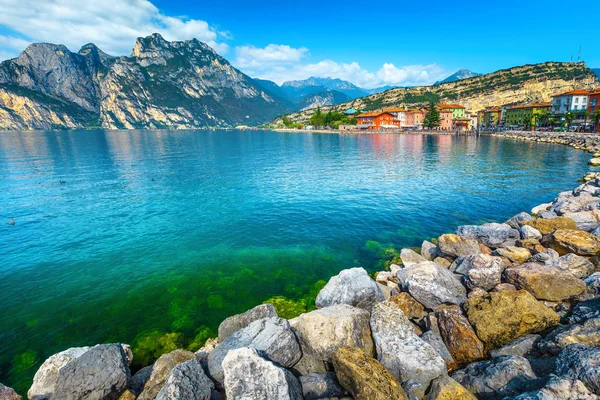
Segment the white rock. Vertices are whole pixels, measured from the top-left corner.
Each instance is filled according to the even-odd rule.
[[[385,300],[384,295],[379,287],[374,280],[370,277],[365,269],[361,268],[354,268],[341,271],[338,275],[332,277],[323,289],[319,293],[316,299],[316,307],[321,308],[341,304],[346,304],[367,310],[370,310],[374,304]]]

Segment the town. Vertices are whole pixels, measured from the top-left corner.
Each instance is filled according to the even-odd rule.
[[[459,104],[431,104],[427,107],[410,109],[406,108],[391,108],[373,111],[358,111],[351,108],[343,113],[341,124],[329,124],[332,113],[324,114],[318,109],[304,129],[312,130],[321,127],[328,127],[345,131],[409,131],[430,130],[452,132],[495,131],[512,130],[568,131],[579,132],[594,132],[600,130],[600,88],[591,91],[575,90],[554,95],[551,102],[514,103],[490,106],[474,112]]]

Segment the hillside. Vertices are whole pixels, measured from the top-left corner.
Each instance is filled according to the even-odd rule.
[[[328,106],[335,105],[346,102],[353,99],[344,93],[334,90],[326,90],[328,91],[308,95],[301,100],[300,104],[301,110],[305,110],[324,106]]]
[[[234,126],[240,124],[260,124],[292,109],[289,103],[239,71],[207,45],[197,40],[169,42],[157,34],[137,40],[130,57],[110,57],[91,43],[75,54],[64,46],[44,43],[32,44],[16,59],[4,61],[0,65],[0,129],[59,129],[101,127],[113,129],[160,128],[178,129]]]
[[[476,73],[467,69],[460,69],[460,70],[441,81],[435,83],[435,85],[443,83],[447,83],[454,82],[461,80],[478,76],[479,76],[483,75],[479,73]]]
[[[600,86],[598,78],[593,72],[582,63],[568,63],[548,62],[540,64],[520,66],[454,82],[444,83],[438,85],[407,88],[397,88],[330,107],[323,107],[321,111],[326,112],[330,110],[342,112],[350,108],[367,111],[391,107],[403,107],[412,108],[427,105],[430,100],[446,102],[458,103],[473,111],[477,111],[489,106],[520,102],[543,102],[550,101],[552,95],[561,92],[576,89],[590,89]],[[310,117],[311,111],[304,111],[289,115],[294,122],[306,122]],[[275,124],[281,122],[276,119]]]

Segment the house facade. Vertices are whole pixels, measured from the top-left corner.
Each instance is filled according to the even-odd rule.
[[[406,121],[406,114],[407,110],[406,109],[398,108],[392,108],[388,109],[385,109],[384,112],[387,112],[393,115],[395,118],[399,127],[405,127],[407,126]]]
[[[441,109],[439,110],[440,118],[440,124],[439,129],[442,130],[452,130],[453,128],[453,111],[449,109]]]
[[[505,119],[505,125],[511,126],[520,125],[530,127],[534,126],[540,122],[540,116],[546,113],[551,113],[552,109],[552,103],[533,103],[529,104],[525,104],[512,107],[506,110]]]
[[[370,112],[361,114],[356,117],[358,123],[356,127],[358,129],[376,130],[383,129],[389,129],[398,128],[398,124],[395,118],[391,113],[387,112]]]
[[[490,127],[499,125],[501,119],[501,115],[502,111],[501,107],[489,107],[480,111],[478,115],[478,122],[480,127]]]
[[[562,115],[568,112],[577,113],[588,109],[589,92],[585,90],[574,90],[569,92],[558,94],[553,96],[552,105],[552,113],[555,115]]]
[[[589,93],[588,107],[588,111],[592,114],[596,111],[600,110],[600,89],[598,89],[594,91]]]
[[[418,109],[415,109],[406,111],[406,127],[414,129],[422,129],[423,122],[425,115],[425,111]]]
[[[458,104],[440,104],[438,107],[442,110],[448,110],[452,112],[453,114],[453,119],[465,118],[466,116],[466,108]]]

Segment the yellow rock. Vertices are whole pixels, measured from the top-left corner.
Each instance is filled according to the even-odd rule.
[[[464,387],[453,379],[447,376],[440,376],[432,381],[429,393],[426,395],[425,400],[475,400],[478,399]]]
[[[540,218],[533,220],[524,222],[524,225],[528,225],[540,231],[541,235],[546,235],[551,233],[559,229],[577,229],[577,225],[573,219],[565,217],[556,217],[558,218],[546,219]]]
[[[560,229],[555,231],[547,241],[546,245],[557,251],[561,255],[572,253],[582,256],[594,256],[600,254],[600,238],[587,232],[573,229]]]

